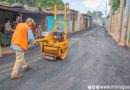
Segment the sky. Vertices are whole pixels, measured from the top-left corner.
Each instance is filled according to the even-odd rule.
[[[89,10],[93,12],[94,11],[99,11],[103,12],[104,16],[105,14],[105,9],[107,12],[107,16],[109,13],[110,9],[109,4],[109,0],[62,0],[66,3],[69,3],[70,4],[70,8],[78,11],[81,13],[85,13]],[[107,6],[107,10],[106,8]]]

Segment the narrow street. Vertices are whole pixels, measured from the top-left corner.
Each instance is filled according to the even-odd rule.
[[[31,65],[32,70],[28,72],[23,72],[21,68],[21,73],[24,73],[24,77],[20,79],[16,80],[10,80],[10,74],[13,67],[13,65],[15,61],[15,55],[13,54],[10,55],[5,57],[0,58],[0,90],[88,90],[88,86],[91,85],[129,85],[130,83],[130,49],[123,47],[118,46],[114,40],[111,37],[103,28],[99,27],[100,28],[96,28],[89,30],[82,31],[74,34],[70,35],[69,40],[69,51],[67,59],[62,61],[58,61],[54,62],[45,60],[41,52],[39,47],[36,47],[27,52],[26,58],[27,60]]]

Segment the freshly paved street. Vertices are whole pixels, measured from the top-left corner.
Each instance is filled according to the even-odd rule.
[[[24,77],[20,79],[16,80],[10,80],[10,75],[13,65],[15,61],[15,56],[14,54],[0,58],[0,90],[88,90],[88,85],[130,85],[130,51],[128,48],[124,47],[118,46],[108,33],[100,27],[99,28],[95,28],[90,30],[81,31],[81,32],[70,35],[69,42],[69,51],[68,56],[66,60],[53,62],[45,60],[39,48],[40,47],[36,47],[27,52],[26,58],[27,60],[31,65],[32,69],[28,72],[23,72],[22,69],[20,71],[24,73]]]

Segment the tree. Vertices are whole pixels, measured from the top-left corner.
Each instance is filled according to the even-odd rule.
[[[93,13],[91,11],[87,11],[87,14],[91,16],[92,16]]]
[[[0,0],[0,2],[7,2],[12,4],[13,3],[17,1],[15,0]]]
[[[24,4],[26,4],[30,6],[34,6],[33,7],[35,6],[40,7],[53,9],[54,4],[54,0],[0,0],[2,2],[6,2],[11,3],[11,4],[16,2],[20,2]],[[58,9],[63,9],[64,8],[64,4],[62,0],[56,0],[57,5]]]
[[[103,15],[104,14],[100,11],[94,11],[93,13],[93,17],[96,18],[101,18]]]
[[[54,0],[48,0],[50,1],[44,0],[38,0],[36,1],[37,5],[37,6],[47,8],[53,9],[54,4]],[[63,9],[64,8],[64,4],[62,0],[57,0],[59,1],[56,0],[57,5],[58,9]]]
[[[119,8],[120,4],[120,0],[113,0],[113,7],[114,11],[117,11]]]

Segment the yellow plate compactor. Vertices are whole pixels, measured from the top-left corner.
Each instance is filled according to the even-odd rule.
[[[54,29],[53,31],[48,34],[50,35],[43,37],[45,38],[40,38],[34,41],[35,45],[37,43],[39,43],[41,49],[46,59],[53,60],[62,59],[62,60],[66,58],[67,56],[68,51],[68,47],[67,32],[66,28],[67,18],[66,20],[67,14],[67,3],[64,7],[64,21],[57,21],[57,16],[56,11],[57,13],[57,7],[55,3],[54,6],[54,16],[55,22]],[[60,24],[64,25],[64,30],[61,32],[62,31],[58,32],[58,27]]]

